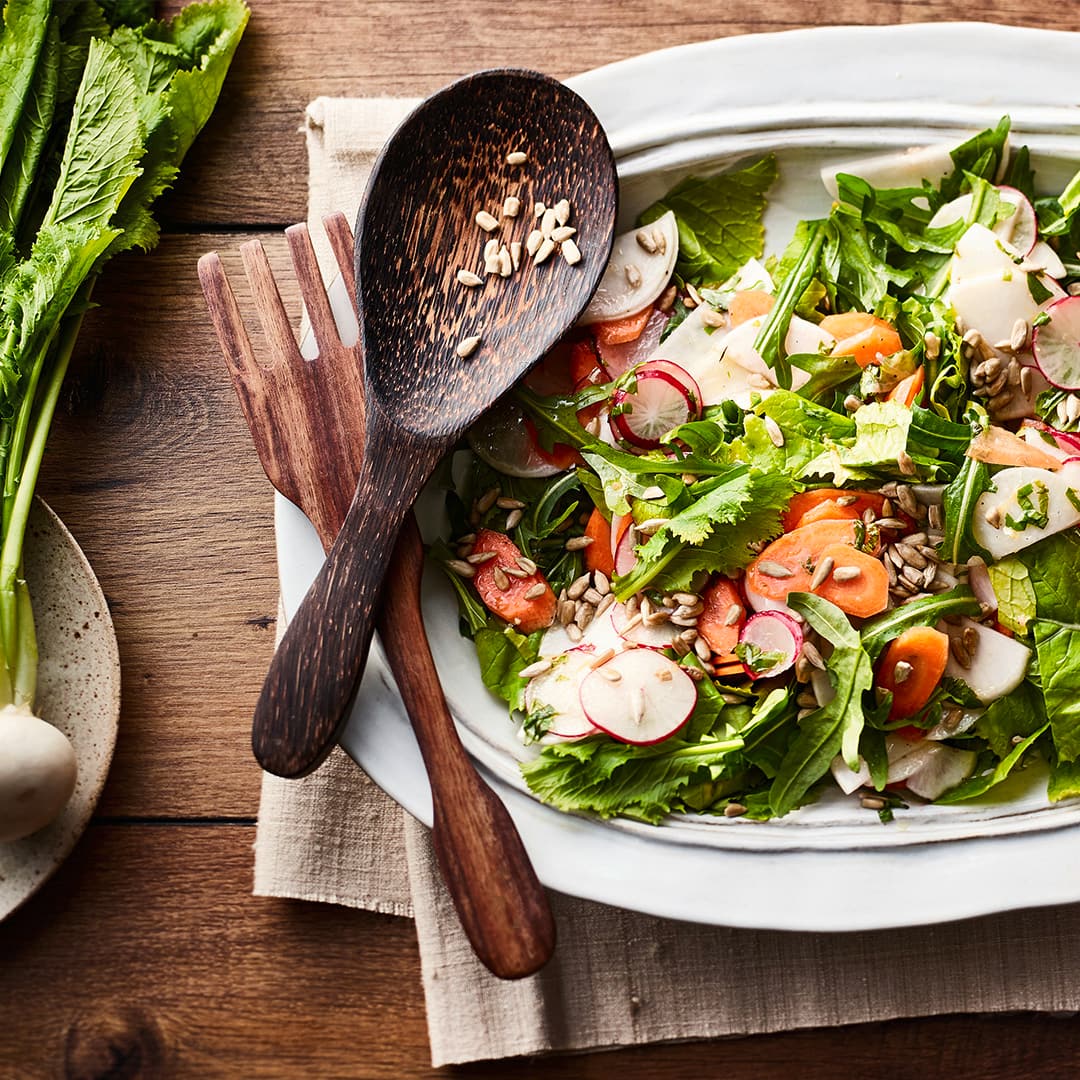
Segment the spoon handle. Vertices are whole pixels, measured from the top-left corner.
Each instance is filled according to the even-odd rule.
[[[403,517],[444,450],[442,444],[422,442],[390,427],[377,408],[369,407],[367,449],[353,501],[341,529],[321,569],[298,608],[272,658],[253,718],[252,749],[264,770],[289,779],[302,776],[318,767],[332,748],[347,717],[367,659],[385,572]]]
[[[396,619],[380,622],[380,631],[387,654],[417,658],[404,679],[396,672],[398,687],[411,718],[431,784],[434,809],[433,840],[438,863],[466,933],[479,959],[499,978],[514,979],[535,973],[551,958],[555,945],[555,927],[549,903],[507,809],[469,762],[453,724],[433,662],[416,654],[428,649],[419,600],[423,552],[416,522],[409,514],[398,539],[388,576],[410,591],[396,606]]]

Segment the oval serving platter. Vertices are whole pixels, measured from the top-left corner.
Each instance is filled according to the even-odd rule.
[[[688,921],[774,929],[840,931],[937,922],[1003,910],[1080,900],[1080,866],[1071,854],[1080,834],[1080,802],[1048,806],[1038,770],[1029,770],[980,805],[912,808],[887,827],[837,793],[780,821],[760,824],[688,815],[656,828],[627,821],[600,822],[558,812],[533,800],[518,777],[516,762],[525,754],[502,705],[483,688],[471,643],[459,635],[452,591],[432,572],[425,581],[424,610],[433,652],[465,743],[508,803],[544,883],[570,894]],[[943,24],[866,28],[832,28],[727,39],[672,49],[605,67],[571,80],[603,120],[618,158],[624,223],[689,172],[719,171],[742,159],[775,152],[780,168],[766,220],[768,250],[784,245],[797,219],[827,213],[829,198],[819,180],[820,166],[894,148],[956,141],[1010,113],[1017,142],[1030,145],[1041,183],[1059,189],[1080,165],[1080,78],[1075,67],[1076,35],[978,24]],[[341,744],[382,787],[419,819],[431,822],[430,794],[419,753],[381,652],[375,650]],[[279,496],[276,519],[284,610],[291,615],[322,561],[321,548],[306,518]],[[907,902],[889,908],[858,901],[869,890],[902,892]],[[434,535],[440,522],[436,495],[421,506],[421,522]],[[1039,80],[1027,78],[1017,56],[1039,57]],[[837,90],[857,87],[858,100],[844,100]],[[815,73],[831,71],[825,87]]]
[[[87,826],[107,776],[117,736],[121,685],[119,654],[113,625],[101,587],[85,555],[57,515],[41,499],[35,499],[24,549],[25,571],[31,594],[39,648],[37,712],[65,733],[75,748],[79,772],[75,792],[61,815],[45,828],[22,840],[0,844],[0,921],[29,899],[63,862]]]

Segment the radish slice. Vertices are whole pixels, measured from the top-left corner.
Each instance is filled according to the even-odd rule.
[[[962,624],[964,628],[973,628],[978,637],[978,643],[972,654],[971,665],[966,668],[959,664],[951,652],[944,675],[964,681],[983,703],[987,704],[1012,692],[1023,681],[1031,661],[1031,650],[1021,643],[991,628],[964,617]]]
[[[748,658],[743,660],[743,668],[751,679],[776,676],[786,671],[792,666],[802,650],[803,636],[801,626],[791,616],[779,611],[768,611],[754,614],[745,623],[739,637],[739,644],[750,651]],[[778,654],[779,658],[769,666],[763,668],[754,660],[763,654]]]
[[[1041,266],[1048,275],[1055,279],[1060,279],[1065,277],[1067,273],[1065,266],[1055,250],[1046,241],[1039,241],[1032,248],[1027,256],[1029,263]]]
[[[579,691],[584,679],[591,671],[596,655],[590,650],[578,648],[571,650],[556,658],[550,670],[530,680],[525,689],[524,702],[527,713],[548,708],[554,710],[548,725],[547,734],[563,739],[581,738],[594,732],[595,728],[582,709]]]
[[[663,291],[672,275],[677,257],[679,244],[678,231],[674,212],[669,211],[650,225],[621,234],[615,240],[611,256],[600,283],[579,323],[585,324],[618,319],[639,312],[655,301]],[[639,241],[639,234],[647,239],[645,243]],[[655,248],[651,253],[647,246]]]
[[[589,721],[616,739],[633,745],[646,745],[658,742],[675,734],[688,719],[696,704],[697,690],[693,681],[680,666],[657,652],[647,649],[634,649],[619,654],[586,676],[580,687],[580,705]]]
[[[613,558],[615,573],[621,576],[629,573],[636,565],[638,560],[635,549],[638,542],[636,529],[632,525],[624,531],[615,549]]]
[[[792,618],[794,611],[782,601],[770,598],[755,591],[744,581],[743,586],[748,604],[753,611],[758,612],[778,611]]]
[[[1037,238],[1037,220],[1034,208],[1028,199],[1015,188],[1004,186],[998,188],[998,192],[1003,201],[1013,206],[1013,214],[993,226],[992,231],[999,239],[1020,256],[1027,256],[1035,246]],[[971,211],[973,200],[972,194],[965,194],[942,206],[929,221],[929,228],[942,228],[965,219]]]
[[[1027,429],[1033,429],[1052,439],[1066,456],[1061,460],[1080,454],[1080,434],[1058,430],[1040,421],[1032,419],[1027,419],[1022,426],[1022,432],[1027,439]],[[1041,445],[1050,452],[1049,447],[1044,440]]]
[[[1080,390],[1080,297],[1068,296],[1048,306],[1049,321],[1035,327],[1033,338],[1033,350],[1037,364],[1050,383],[1058,388],[1071,391]]]
[[[612,423],[614,428],[625,441],[638,448],[648,450],[658,448],[662,436],[679,425],[697,417],[700,411],[700,401],[694,398],[683,383],[663,371],[645,365],[635,374],[636,390],[618,389],[612,397]]]
[[[664,649],[672,646],[681,629],[666,621],[646,626],[644,621],[636,622],[629,630],[626,625],[631,621],[627,615],[624,606],[620,604],[613,611],[613,624],[624,642],[652,649]]]
[[[612,648],[620,651],[626,647],[626,643],[613,624],[613,615],[617,604],[613,606],[589,623],[580,641],[576,643],[571,640],[564,627],[557,622],[546,630],[540,642],[539,657],[548,658],[577,650],[597,656]]]
[[[505,399],[483,414],[468,430],[467,439],[474,452],[491,467],[507,475],[525,478],[554,476],[562,471],[541,455],[526,425],[524,413],[512,402]]]
[[[984,561],[980,557],[975,557],[968,562],[969,572],[969,584],[974,595],[987,614],[997,611],[999,605],[988,569]]]
[[[1080,463],[1064,462],[1057,472],[1029,466],[1002,469],[992,478],[996,490],[984,492],[976,502],[972,523],[973,534],[977,543],[996,560],[1026,548],[1049,536],[1080,524]],[[1014,529],[1008,524],[1009,517],[1017,524],[1033,511],[1046,513],[1046,524],[1029,521],[1024,528]]]
[[[1052,435],[1030,422],[1025,422],[1022,426],[1019,433],[1021,438],[1030,445],[1049,455],[1062,463],[1071,457],[1075,456],[1077,451],[1075,447],[1064,449],[1058,441]]]
[[[670,317],[669,313],[654,309],[640,336],[633,341],[609,345],[597,343],[597,348],[604,366],[612,379],[619,378],[636,365],[647,361],[660,345],[660,337]]]
[[[702,399],[702,392],[697,382],[689,372],[675,362],[661,358],[650,359],[642,368],[643,371],[659,371],[677,380],[698,404],[700,413],[700,406]]]
[[[974,751],[933,743],[936,752],[928,755],[921,767],[907,778],[907,787],[909,791],[925,799],[934,800],[969,777],[974,769],[977,756]]]

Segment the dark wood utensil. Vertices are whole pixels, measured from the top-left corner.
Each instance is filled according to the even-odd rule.
[[[357,226],[356,278],[368,405],[363,468],[347,518],[322,569],[294,617],[272,661],[255,714],[253,748],[263,768],[283,776],[302,776],[324,759],[345,719],[366,659],[387,561],[402,519],[438,461],[472,421],[515,383],[573,324],[596,288],[612,248],[617,202],[614,159],[599,121],[579,96],[549,77],[530,72],[496,71],[470,76],[426,100],[398,129],[375,164]],[[521,242],[534,224],[529,215],[533,200],[570,201],[582,261],[574,266],[556,253],[540,266],[523,256],[520,271],[505,278],[490,276],[481,287],[466,288],[455,280],[459,268],[483,270],[482,248],[489,237],[473,220],[479,210],[498,211],[509,194],[521,198],[525,214],[511,221]],[[464,360],[455,353],[458,343],[474,334],[483,337],[478,349]],[[527,153],[524,164],[508,164],[508,152]]]
[[[319,358],[310,362],[301,357],[262,245],[254,240],[240,249],[274,361],[269,367],[257,363],[234,296],[217,253],[206,254],[199,262],[199,274],[230,374],[261,461],[272,484],[310,517],[326,550],[330,548],[346,515],[362,465],[364,394],[360,350],[341,343],[305,225],[286,230],[293,262],[319,348]],[[379,608],[378,624],[393,672],[419,742],[431,784],[434,809],[433,840],[438,861],[465,930],[479,958],[497,977],[518,978],[534,973],[552,956],[556,930],[547,899],[506,808],[477,773],[462,747],[441,690],[421,616],[419,595],[424,551],[411,513],[396,544],[389,571],[398,583]],[[353,293],[353,236],[345,217],[336,213],[323,222],[351,297]]]

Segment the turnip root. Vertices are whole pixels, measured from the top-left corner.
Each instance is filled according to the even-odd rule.
[[[77,774],[76,753],[65,735],[47,722],[35,716],[25,707],[7,705],[0,709],[0,842],[15,841],[38,831],[58,816],[74,792]]]

